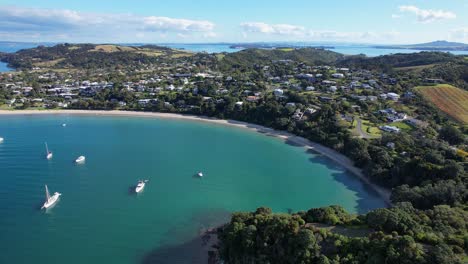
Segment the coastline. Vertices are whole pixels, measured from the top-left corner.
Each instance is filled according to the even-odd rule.
[[[209,117],[169,113],[147,112],[112,110],[0,110],[0,116],[11,115],[58,115],[65,114],[80,115],[103,116],[139,117],[145,117],[166,119],[185,120],[204,122],[240,128],[245,129],[284,140],[303,147],[308,150],[318,153],[330,159],[357,177],[365,184],[369,186],[384,200],[387,205],[391,205],[390,196],[390,190],[379,186],[371,182],[363,173],[361,169],[356,167],[350,159],[344,155],[330,148],[320,144],[284,131],[280,131],[259,125],[239,121],[218,119]]]

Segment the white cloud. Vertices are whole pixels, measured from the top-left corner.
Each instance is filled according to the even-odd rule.
[[[438,10],[421,9],[415,6],[399,6],[400,13],[401,12],[407,12],[412,13],[416,15],[419,22],[424,23],[428,23],[440,20],[448,19],[452,19],[456,18],[456,14],[450,11]]]
[[[285,35],[301,36],[306,34],[305,28],[301,26],[298,26],[286,24],[269,24],[261,22],[245,22],[240,25],[244,32],[248,32],[268,34]]]
[[[246,22],[240,24],[243,38],[254,37],[261,35],[284,35],[298,37],[302,40],[310,40],[339,41],[388,41],[392,40],[399,35],[399,32],[394,31],[388,32],[381,32],[377,33],[373,32],[344,32],[329,30],[315,30],[309,29],[303,26],[283,24],[270,24],[262,22]]]
[[[191,31],[196,32],[208,32],[214,30],[214,24],[208,21],[200,21],[184,19],[177,19],[166,17],[161,17],[152,16],[143,18],[144,24],[146,29],[150,30],[161,31],[183,31],[187,32]]]
[[[450,40],[454,41],[458,41],[466,43],[468,43],[468,28],[458,28],[450,31],[449,36]]]
[[[66,34],[72,39],[101,37],[106,41],[118,40],[127,35],[135,36],[135,32],[140,32],[139,37],[154,37],[159,35],[150,32],[157,32],[174,36],[178,34],[185,36],[196,36],[200,37],[211,36],[215,36],[214,30],[215,24],[209,21],[203,20],[195,20],[157,16],[141,16],[130,14],[104,14],[80,12],[63,9],[48,9],[13,7],[0,7],[0,33],[16,34],[20,38],[25,34],[31,34],[40,33],[45,37],[54,38]],[[145,32],[149,34],[142,34]]]
[[[401,18],[401,16],[396,14],[392,14],[391,16],[394,20],[395,19]]]

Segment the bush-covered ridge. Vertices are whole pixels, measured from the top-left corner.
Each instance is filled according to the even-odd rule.
[[[467,231],[468,213],[464,210],[443,205],[437,206],[428,210],[419,210],[414,208],[408,203],[401,203],[390,209],[379,209],[364,215],[357,216],[346,213],[344,209],[338,206],[312,209],[306,212],[301,212],[293,214],[273,214],[269,208],[259,208],[256,212],[248,213],[235,213],[232,217],[231,222],[219,229],[219,237],[221,242],[219,252],[221,258],[227,263],[381,263],[463,263],[465,255],[464,249],[468,240]],[[338,226],[346,230],[366,229],[368,236],[347,235],[342,232],[337,232],[318,223],[334,226]]]

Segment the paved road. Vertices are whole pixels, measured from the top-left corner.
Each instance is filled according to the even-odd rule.
[[[356,127],[360,137],[363,138],[369,139],[373,137],[372,136],[362,130],[362,120],[360,118],[356,118],[357,120],[357,125]]]

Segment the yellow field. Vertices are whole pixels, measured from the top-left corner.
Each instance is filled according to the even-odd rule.
[[[33,63],[34,66],[43,67],[50,67],[54,66],[58,63],[64,60],[64,58],[59,58],[61,59],[52,60],[48,61],[38,62]]]
[[[92,52],[94,51],[109,52],[128,51],[135,51],[135,48],[131,47],[122,46],[112,45],[98,45],[93,49],[88,51]]]
[[[468,92],[450,85],[442,84],[444,85],[426,86],[421,86],[416,88],[417,91],[422,94],[424,98],[425,98],[431,102],[441,110],[458,121],[464,124],[468,124]]]

